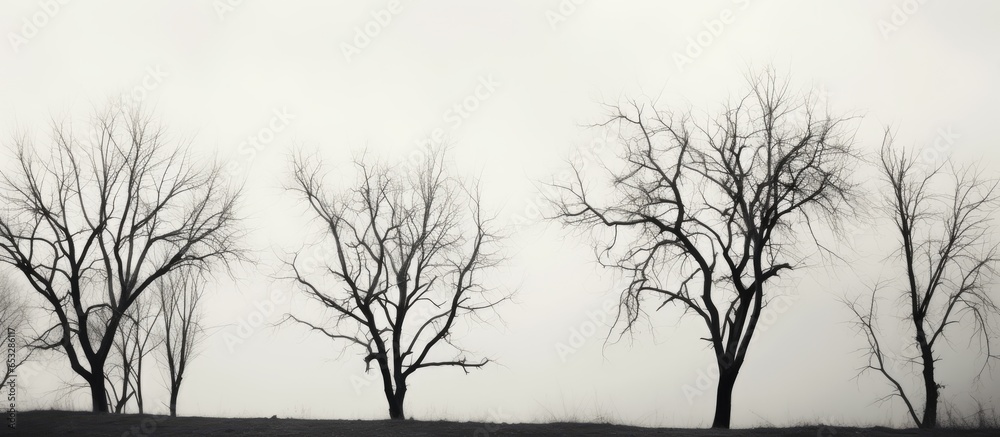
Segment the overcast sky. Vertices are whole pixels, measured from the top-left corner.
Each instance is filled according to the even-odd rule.
[[[466,375],[455,369],[421,371],[411,380],[406,413],[420,419],[531,421],[609,419],[650,426],[708,426],[714,406],[713,361],[700,322],[668,309],[652,314],[647,329],[616,344],[604,345],[619,290],[615,273],[596,266],[588,243],[554,224],[540,222],[538,182],[551,179],[606,134],[579,126],[599,120],[600,103],[626,96],[659,96],[663,107],[712,111],[740,87],[747,69],[772,65],[799,89],[816,89],[835,112],[859,115],[857,145],[867,153],[877,149],[883,125],[896,127],[900,144],[919,148],[941,145],[926,155],[929,161],[955,159],[995,170],[1000,162],[997,136],[1000,66],[1000,4],[993,1],[688,1],[325,2],[240,0],[127,2],[6,0],[0,6],[0,27],[7,43],[0,45],[0,138],[26,128],[43,140],[51,118],[84,121],[92,109],[123,93],[151,106],[177,139],[189,139],[204,158],[228,161],[235,177],[246,178],[247,241],[260,261],[215,279],[206,308],[210,334],[186,377],[178,411],[181,415],[384,418],[387,410],[374,373],[366,376],[360,352],[293,326],[270,328],[290,308],[309,311],[289,283],[270,279],[279,268],[274,255],[299,248],[309,236],[301,231],[305,210],[283,192],[292,149],[318,150],[333,166],[345,166],[352,152],[364,146],[389,160],[403,160],[431,135],[445,135],[454,142],[454,159],[465,174],[481,178],[489,207],[517,231],[505,242],[509,259],[500,276],[505,287],[517,290],[516,302],[500,307],[505,323],[461,329],[459,343],[499,363]],[[901,403],[873,404],[888,388],[875,376],[852,379],[864,361],[840,298],[865,292],[866,284],[895,273],[879,262],[891,252],[894,237],[869,226],[853,233],[861,243],[851,263],[832,264],[820,257],[780,279],[773,292],[785,297],[766,320],[767,330],[755,338],[734,393],[733,426],[812,422],[905,424]],[[953,350],[941,348],[942,401],[968,411],[975,400],[1000,405],[1000,371],[973,384],[977,352],[956,340]],[[65,397],[64,381],[77,382],[63,357],[47,358],[21,381],[22,406],[90,408],[86,390]],[[161,391],[146,398],[167,399]]]

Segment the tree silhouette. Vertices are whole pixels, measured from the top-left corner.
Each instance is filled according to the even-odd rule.
[[[300,323],[335,340],[342,340],[363,349],[366,372],[374,366],[381,376],[391,419],[403,419],[407,381],[417,370],[435,367],[455,367],[467,370],[484,366],[489,360],[470,361],[463,350],[452,342],[452,330],[463,317],[481,317],[510,295],[500,294],[483,283],[487,273],[498,261],[498,235],[482,209],[477,187],[469,188],[447,172],[444,150],[434,149],[421,165],[392,168],[360,158],[354,163],[359,177],[353,186],[335,195],[328,192],[321,164],[301,156],[294,159],[292,192],[300,197],[322,224],[334,256],[321,267],[329,276],[306,271],[297,255],[289,264],[295,281],[306,295],[322,304],[333,315],[320,324],[289,314],[285,320]]]
[[[904,274],[898,292],[906,303],[906,316],[912,329],[914,354],[902,358],[919,365],[925,401],[922,413],[918,413],[912,393],[905,390],[898,368],[890,366],[890,351],[885,347],[878,328],[877,296],[888,286],[874,286],[867,304],[856,300],[847,303],[854,313],[857,329],[866,336],[868,362],[861,372],[874,371],[886,378],[893,390],[885,399],[897,396],[903,400],[910,417],[919,428],[935,428],[937,424],[937,406],[942,386],[935,377],[935,345],[957,326],[971,326],[985,356],[984,366],[1000,356],[992,350],[991,336],[996,336],[995,316],[1000,315],[1000,309],[986,287],[995,274],[998,261],[998,244],[990,239],[995,214],[1000,203],[1000,191],[996,180],[987,179],[970,167],[955,166],[930,168],[922,166],[916,155],[894,147],[890,132],[886,131],[880,155],[880,172],[889,189],[883,201],[887,216],[892,218],[899,238],[896,254],[903,265],[898,266]]]
[[[13,169],[4,172],[0,189],[9,209],[0,218],[0,261],[14,267],[44,300],[56,323],[43,332],[40,347],[64,351],[72,368],[89,385],[94,412],[108,412],[106,365],[116,337],[129,310],[157,279],[180,267],[205,268],[216,261],[228,262],[238,257],[235,209],[237,196],[223,183],[218,168],[196,164],[184,145],[171,144],[162,128],[140,110],[116,106],[95,116],[91,125],[93,135],[84,136],[67,124],[54,124],[49,144],[38,148],[28,136],[17,136],[13,145]]]
[[[200,324],[201,316],[200,307],[205,288],[204,279],[198,276],[198,272],[190,269],[183,269],[169,274],[158,281],[156,287],[160,305],[163,312],[163,354],[168,372],[168,381],[170,393],[169,409],[171,417],[176,417],[177,402],[185,371],[195,355],[195,348],[204,330]]]
[[[719,116],[698,123],[691,113],[677,115],[631,99],[626,105],[610,106],[610,118],[600,125],[617,130],[621,146],[615,158],[603,162],[610,184],[592,189],[576,164],[572,183],[554,183],[556,218],[566,225],[594,232],[598,239],[597,256],[602,265],[619,269],[632,278],[621,296],[617,323],[630,330],[646,305],[643,300],[648,293],[662,298],[659,307],[675,303],[704,322],[719,371],[714,428],[729,428],[734,384],[745,360],[773,279],[798,264],[793,245],[820,221],[835,225],[848,210],[855,188],[848,177],[853,160],[852,139],[842,127],[850,119],[816,115],[816,99],[790,97],[787,83],[779,82],[772,70],[757,76],[748,76],[749,92],[726,106]]]
[[[154,333],[156,325],[161,316],[161,310],[157,303],[147,301],[147,298],[139,298],[128,310],[120,323],[120,327],[113,344],[113,353],[109,358],[106,374],[109,390],[108,395],[109,405],[113,407],[114,413],[123,413],[129,401],[134,401],[140,414],[144,413],[143,380],[143,371],[146,356],[156,348],[160,340]],[[116,379],[119,384],[116,388]]]

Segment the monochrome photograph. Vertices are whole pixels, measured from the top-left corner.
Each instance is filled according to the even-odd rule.
[[[990,131],[1000,119],[1000,4],[991,1],[595,0],[426,1],[100,0],[6,0],[0,8],[0,242],[0,323],[4,347],[2,435],[51,436],[294,435],[321,436],[993,436],[1000,430],[1000,140]]]

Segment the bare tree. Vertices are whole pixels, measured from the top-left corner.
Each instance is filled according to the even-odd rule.
[[[131,310],[135,310],[135,316],[130,318],[137,327],[133,332],[134,336],[132,340],[135,351],[135,362],[133,366],[133,388],[135,395],[135,402],[139,414],[145,414],[143,385],[144,365],[146,356],[153,352],[163,340],[156,332],[155,328],[163,313],[163,309],[154,300],[144,297],[136,302]],[[149,299],[149,304],[145,303]]]
[[[135,359],[136,351],[132,342],[133,333],[139,329],[137,323],[133,323],[130,318],[134,313],[134,309],[139,305],[133,305],[126,314],[121,323],[112,345],[113,351],[105,365],[105,376],[108,388],[106,395],[111,411],[118,413],[123,413],[127,404],[132,398],[134,394],[132,381],[133,371],[132,367]],[[106,320],[101,320],[101,324],[106,324],[111,314],[110,312],[102,312],[96,314]]]
[[[631,99],[624,107],[614,105],[604,126],[616,129],[622,146],[615,159],[603,162],[611,183],[601,189],[590,189],[577,165],[573,165],[575,179],[569,183],[554,183],[556,218],[566,225],[594,232],[598,240],[596,254],[603,266],[619,269],[631,277],[630,285],[622,293],[616,325],[623,324],[625,332],[632,329],[642,311],[646,294],[660,297],[659,307],[674,303],[704,321],[719,371],[714,428],[729,428],[733,389],[768,297],[767,288],[780,273],[793,267],[803,259],[793,248],[802,232],[810,234],[819,221],[837,226],[837,217],[847,212],[854,188],[848,177],[853,157],[851,137],[842,130],[848,119],[816,116],[816,100],[808,96],[800,100],[789,95],[788,84],[778,81],[772,71],[760,75],[748,78],[749,92],[726,106],[719,116],[698,123],[692,113],[677,115]]]
[[[195,355],[195,348],[204,330],[200,323],[201,318],[200,305],[205,289],[204,281],[197,271],[186,269],[171,273],[157,282],[156,288],[163,314],[163,355],[166,361],[168,371],[170,396],[169,406],[170,416],[176,417],[177,402],[183,379],[189,363]]]
[[[157,322],[162,314],[157,302],[151,301],[144,297],[137,300],[126,312],[113,345],[113,354],[106,370],[109,390],[108,395],[109,403],[113,408],[115,413],[124,413],[129,401],[134,402],[140,414],[144,413],[143,380],[143,369],[146,356],[156,348],[160,340],[154,333]],[[119,382],[119,386],[115,386],[115,381]]]
[[[904,401],[910,417],[919,428],[937,427],[937,406],[942,386],[935,377],[935,362],[939,360],[934,349],[938,341],[962,325],[971,327],[974,340],[978,339],[985,357],[984,367],[1000,355],[992,351],[991,336],[998,335],[993,321],[1000,311],[987,286],[996,273],[999,245],[990,238],[995,214],[1000,203],[998,181],[985,178],[970,167],[943,166],[934,168],[922,166],[916,155],[893,147],[892,135],[887,130],[880,155],[881,173],[889,188],[883,202],[887,215],[892,218],[899,240],[897,251],[902,277],[901,286],[889,292],[905,300],[905,317],[909,320],[915,353],[902,358],[918,365],[923,382],[924,408],[919,415],[911,392],[906,391],[901,376],[902,368],[890,365],[893,358],[880,337],[878,326],[877,296],[887,287],[874,286],[867,306],[857,300],[848,303],[856,317],[856,326],[867,339],[867,364],[861,371],[876,371],[891,384],[891,394],[882,399],[898,397]]]
[[[483,283],[487,271],[498,263],[497,234],[492,227],[492,219],[483,214],[478,189],[466,187],[446,171],[444,150],[436,150],[419,166],[395,168],[369,163],[362,157],[355,162],[360,177],[352,187],[336,196],[327,190],[321,163],[299,156],[293,161],[293,183],[289,190],[300,196],[322,223],[334,256],[323,269],[332,276],[332,282],[317,272],[306,272],[297,256],[289,263],[295,280],[308,296],[323,304],[332,316],[318,324],[290,314],[286,319],[300,323],[335,340],[342,340],[362,348],[367,372],[373,362],[380,373],[391,419],[403,419],[407,380],[416,370],[434,367],[456,367],[467,370],[484,366],[489,360],[469,361],[464,351],[452,343],[451,332],[463,315],[482,317],[482,312],[491,310],[510,294],[500,295]]]
[[[24,337],[21,331],[27,327],[27,305],[21,293],[6,274],[0,272],[0,327],[3,331],[4,346],[8,346],[9,342],[13,341],[16,347],[13,367],[5,355],[5,368],[0,386],[6,385],[11,376],[15,374],[17,368],[29,359],[33,349],[28,347],[25,341],[17,342]],[[17,352],[22,353],[18,359]]]
[[[94,116],[91,135],[84,136],[67,124],[54,124],[49,145],[36,148],[32,140],[24,135],[14,138],[12,169],[3,173],[0,189],[9,210],[0,217],[0,260],[21,272],[35,292],[42,296],[57,323],[43,332],[42,347],[64,351],[73,370],[85,380],[90,389],[93,411],[106,413],[109,408],[106,392],[106,365],[115,339],[130,308],[158,278],[180,267],[204,268],[216,261],[228,262],[238,256],[235,208],[237,196],[224,184],[217,167],[197,165],[185,146],[173,144],[150,116],[138,110],[116,107]]]

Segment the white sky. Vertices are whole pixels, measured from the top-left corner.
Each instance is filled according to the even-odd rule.
[[[0,45],[0,130],[5,139],[17,128],[31,128],[42,139],[50,117],[84,120],[90,109],[146,83],[145,97],[178,138],[192,138],[197,150],[232,161],[248,180],[245,214],[259,262],[235,272],[235,282],[220,274],[206,309],[213,330],[185,381],[179,408],[183,415],[286,416],[337,418],[382,418],[387,410],[376,383],[354,389],[365,370],[359,352],[293,327],[259,327],[231,352],[223,339],[274,293],[281,297],[268,323],[295,306],[290,285],[269,279],[277,266],[274,253],[298,248],[307,236],[300,231],[304,209],[281,196],[292,148],[320,149],[332,164],[344,165],[351,152],[365,145],[393,160],[415,151],[417,142],[440,129],[455,142],[455,158],[463,170],[482,177],[489,204],[511,225],[517,216],[537,222],[532,208],[540,198],[534,184],[550,178],[600,133],[578,127],[597,120],[600,101],[616,101],[620,95],[661,95],[664,106],[711,111],[740,86],[746,66],[774,65],[798,86],[824,89],[833,110],[863,115],[857,142],[866,151],[876,150],[883,124],[896,126],[900,143],[923,148],[950,131],[947,155],[994,170],[1000,160],[995,133],[1000,97],[999,4],[991,1],[925,2],[912,13],[897,12],[898,28],[884,36],[879,27],[904,1],[590,1],[571,8],[556,1],[462,2],[401,2],[398,14],[349,60],[342,50],[387,2],[243,1],[219,14],[221,1],[67,1],[51,14],[36,0],[8,0],[0,4],[0,28],[8,43]],[[508,242],[509,263],[502,276],[506,286],[518,289],[517,303],[501,308],[507,324],[464,331],[461,344],[501,363],[465,376],[460,370],[430,370],[413,377],[406,410],[412,417],[516,421],[607,418],[640,425],[690,426],[711,424],[715,383],[689,403],[683,389],[697,386],[699,373],[713,367],[700,323],[667,309],[652,316],[653,331],[604,348],[604,325],[564,362],[555,349],[618,295],[612,273],[596,268],[588,245],[553,224],[523,226]],[[864,284],[893,273],[877,266],[895,241],[871,229],[859,234],[867,243],[852,265],[823,266],[819,258],[782,281],[789,305],[754,342],[734,394],[734,426],[824,421],[851,424],[905,420],[901,403],[871,405],[886,389],[875,376],[851,380],[863,360],[839,297],[864,292]],[[973,385],[974,353],[957,340],[954,351],[941,350],[943,401],[967,410],[974,398],[991,405],[1000,404],[1000,371]],[[86,391],[64,398],[58,380],[73,380],[62,358],[33,365],[40,371],[21,386],[26,405],[88,407]],[[674,60],[710,22],[724,16],[730,22],[681,70]],[[276,111],[291,115],[288,125],[252,154],[239,143],[267,128]],[[449,109],[473,94],[484,80],[497,85],[460,124]]]

